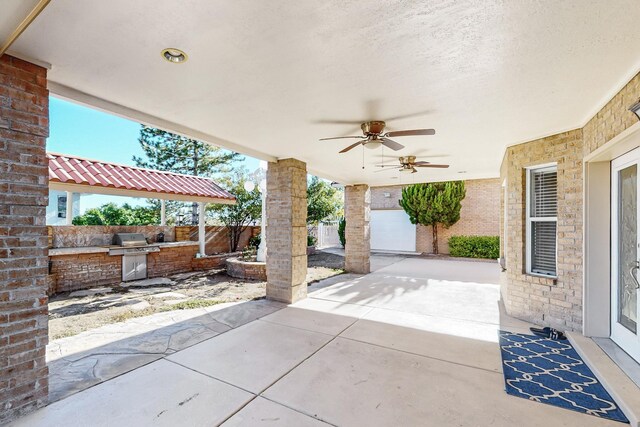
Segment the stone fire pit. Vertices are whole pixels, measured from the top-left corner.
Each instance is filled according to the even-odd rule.
[[[237,258],[230,258],[226,260],[227,274],[232,277],[243,279],[248,279],[264,281],[267,281],[266,266],[266,262],[261,262],[244,260]]]

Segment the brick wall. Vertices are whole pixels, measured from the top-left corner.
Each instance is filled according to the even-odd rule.
[[[51,263],[51,274],[47,277],[48,281],[49,294],[87,289],[102,286],[120,284],[122,277],[122,256],[111,256],[106,253],[89,253],[85,254],[62,255],[50,257]],[[200,271],[223,267],[227,258],[236,256],[240,253],[228,253],[200,258],[194,258],[199,249],[197,245],[161,248],[160,252],[151,253],[147,255],[148,271],[148,278],[164,277],[179,273],[194,271]]]
[[[351,185],[345,187],[345,217],[346,221],[345,236],[345,271],[362,274],[370,272],[370,218],[371,192],[368,185]]]
[[[118,283],[122,280],[122,256],[111,256],[107,253],[91,253],[89,254],[79,254],[56,256],[50,257],[51,264],[50,277],[53,283],[51,286],[51,294],[62,292],[67,292]]]
[[[448,244],[449,238],[454,235],[481,235],[495,236],[499,235],[500,225],[500,201],[501,183],[500,179],[483,179],[479,180],[465,180],[466,196],[462,203],[460,220],[450,228],[439,227],[439,252],[445,254],[449,253]],[[402,186],[395,186],[371,187],[371,209],[401,209],[398,202],[401,198]],[[432,253],[432,227],[417,225],[416,230],[416,251],[424,253]]]
[[[229,251],[229,238],[227,229],[223,226],[205,226],[206,236],[206,244],[205,251],[207,255],[225,253]],[[176,241],[198,241],[198,226],[175,226],[175,237]],[[260,234],[261,227],[257,226],[249,226],[241,235],[237,250],[243,250],[248,244],[250,237]]]
[[[507,197],[502,196],[501,204],[506,206],[506,213],[501,209],[502,252],[506,259],[507,270],[501,277],[502,297],[509,314],[538,323],[578,331],[582,330],[583,264],[583,158],[637,122],[636,116],[627,109],[640,98],[640,74],[638,74],[620,91],[582,128],[511,147],[506,150],[501,169],[501,177],[507,179]],[[525,274],[525,174],[524,167],[549,162],[558,162],[558,257],[557,261],[558,275],[557,281]]]
[[[539,324],[549,325],[562,329],[581,330],[582,320],[582,164],[583,142],[581,129],[507,148],[504,170],[508,194],[507,207],[506,263],[507,269],[502,291],[506,308],[510,314]],[[525,167],[545,164],[557,161],[558,175],[557,280],[526,274],[525,230],[526,226],[526,176]]]
[[[307,229],[306,225],[307,213],[307,172],[305,163],[295,159],[284,159],[269,163],[267,173],[267,237],[267,268],[268,282],[266,292],[269,299],[290,303],[306,297],[307,287],[305,282],[307,271]]]
[[[46,70],[40,67],[4,54],[0,59],[0,424],[45,404],[48,393],[48,372],[45,360],[45,348],[48,338],[46,283],[47,267],[47,232],[45,224],[48,189],[48,174],[45,153],[45,142],[48,135],[48,92],[46,88]]]

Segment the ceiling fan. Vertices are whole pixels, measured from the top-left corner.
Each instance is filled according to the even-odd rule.
[[[421,161],[416,161],[416,156],[406,156],[404,157],[399,157],[400,167],[399,171],[403,173],[417,173],[417,167],[435,168],[448,168],[450,165],[442,164],[433,164],[429,162]],[[397,169],[399,165],[377,165],[377,167],[386,168],[392,167]],[[377,172],[392,170],[390,169],[384,169]]]
[[[375,149],[384,146],[396,151],[405,147],[401,144],[389,138],[392,137],[412,136],[427,135],[435,135],[435,129],[421,129],[385,132],[384,131],[386,124],[384,121],[369,121],[361,124],[361,128],[363,132],[363,136],[350,136],[323,138],[320,139],[321,141],[339,139],[358,139],[361,140],[343,149],[338,153],[345,153],[358,146],[361,145],[371,149]]]

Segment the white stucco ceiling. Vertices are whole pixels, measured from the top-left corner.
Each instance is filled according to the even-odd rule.
[[[410,1],[404,0],[329,1],[171,0],[57,0],[52,2],[11,48],[20,54],[52,64],[49,80],[113,103],[163,119],[212,140],[229,141],[229,147],[268,159],[293,157],[307,162],[311,172],[345,183],[391,184],[405,182],[497,176],[505,146],[579,127],[640,69],[640,5],[636,0]],[[374,173],[381,151],[365,150],[365,170],[362,166],[362,148],[338,155],[349,140],[318,142],[318,138],[359,133],[358,126],[323,123],[329,120],[383,120],[404,114],[411,117],[388,121],[389,129],[436,128],[436,136],[396,138],[407,147],[395,155],[418,154],[419,160],[451,163],[450,170],[423,170],[407,178],[395,172]],[[160,57],[161,49],[174,46],[188,52],[189,60],[183,64],[169,64]],[[419,154],[444,156],[427,158]]]
[[[34,8],[38,4],[39,0],[0,0],[0,47],[5,46],[18,27]]]

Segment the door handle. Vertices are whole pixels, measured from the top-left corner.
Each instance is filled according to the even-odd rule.
[[[640,267],[640,261],[634,261],[633,265],[629,271],[629,273],[634,282],[636,286],[636,289],[640,289],[640,283],[637,279],[636,274],[637,271]]]

